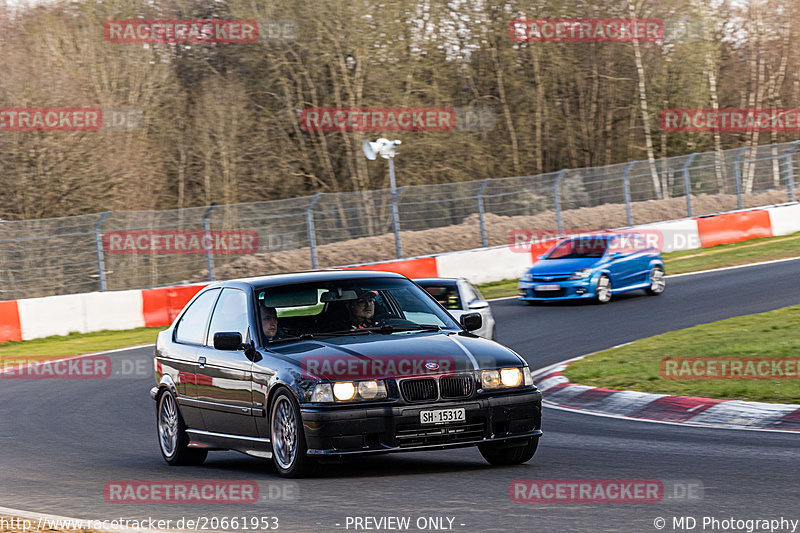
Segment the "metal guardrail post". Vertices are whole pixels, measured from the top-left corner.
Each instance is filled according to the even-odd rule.
[[[317,248],[315,229],[315,225],[313,215],[313,208],[319,199],[322,193],[316,193],[312,198],[307,206],[306,205],[305,211],[307,227],[307,231],[311,257],[311,264],[313,270],[318,268]]]
[[[402,245],[400,234],[400,230],[398,206],[398,196],[395,184],[395,172],[393,160],[393,157],[388,157],[388,163],[390,176],[391,192],[391,205],[392,211],[393,231],[395,236],[396,254],[396,258],[400,260],[403,256]]]
[[[488,247],[488,238],[485,225],[485,219],[484,214],[485,212],[483,198],[483,193],[488,185],[489,179],[484,179],[477,193],[477,200],[481,238],[481,243],[484,248]]]
[[[557,228],[559,235],[563,233],[563,224],[561,212],[560,193],[559,188],[560,182],[564,175],[567,169],[563,169],[559,171],[559,172],[554,181],[553,189],[554,201],[554,206],[556,214],[556,220]]]
[[[94,233],[98,267],[99,285],[99,289],[101,292],[105,292],[107,288],[107,284],[104,259],[104,254],[101,233],[101,228],[103,223],[111,211],[106,211],[101,214],[94,226]]]
[[[740,159],[744,152],[748,147],[741,147],[737,153],[734,159],[733,165],[734,169],[734,176],[736,189],[737,201],[737,209],[742,209],[743,205],[742,200],[742,182]]]
[[[781,157],[785,159],[787,176],[787,197],[789,202],[795,202],[793,169],[792,160],[792,155],[800,141],[796,140],[791,143],[789,148],[785,150]]]
[[[693,216],[692,212],[691,197],[691,185],[689,173],[689,167],[690,165],[698,154],[697,153],[693,153],[689,155],[687,160],[683,166],[683,175],[684,187],[686,198],[687,214],[688,218]]]
[[[209,218],[213,209],[216,205],[216,202],[212,202],[211,204],[204,213],[202,222],[204,234],[204,241],[206,237],[211,238],[210,233],[210,223]],[[209,246],[206,250],[206,255],[208,275],[208,281],[215,281],[214,264],[213,255]]]
[[[623,184],[623,192],[626,209],[626,220],[627,226],[632,226],[633,222],[631,200],[628,176],[634,165],[638,161],[629,162],[624,171],[622,176]]]

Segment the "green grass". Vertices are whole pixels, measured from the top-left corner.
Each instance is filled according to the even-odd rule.
[[[753,263],[800,256],[800,232],[791,235],[756,239],[733,244],[721,245],[715,247],[667,253],[663,254],[667,274],[677,274]],[[487,299],[517,296],[517,279],[507,279],[476,286]]]
[[[780,357],[800,359],[800,306],[792,306],[764,313],[737,317],[664,334],[634,342],[628,345],[594,354],[569,365],[564,374],[570,381],[586,385],[622,390],[634,390],[646,392],[743,400],[788,403],[800,403],[800,380],[726,380],[722,381],[700,380],[667,380],[660,376],[660,359],[667,357]]]
[[[18,342],[10,341],[0,344],[0,358],[7,356],[61,356],[76,355],[150,343],[154,343],[158,332],[166,328],[163,327],[151,327],[126,330],[106,330],[89,333],[73,333],[63,336],[51,336],[43,338]]]
[[[716,268],[789,257],[800,256],[800,232],[789,236],[756,239],[744,242],[705,249],[666,253],[664,257],[668,274],[672,274]],[[0,343],[0,355],[31,355],[54,356],[76,355],[154,342],[157,332],[165,328],[140,328],[132,330],[95,332],[86,334],[73,333],[65,336],[54,336],[28,341]],[[517,278],[478,285],[479,291],[488,299],[515,296],[517,292]]]

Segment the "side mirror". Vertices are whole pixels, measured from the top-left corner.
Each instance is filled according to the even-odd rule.
[[[483,300],[474,300],[468,304],[468,309],[472,310],[483,309],[489,307],[489,303],[487,301]]]
[[[214,348],[218,350],[238,350],[242,348],[242,338],[240,332],[218,332],[214,334],[213,341]]]
[[[460,317],[460,322],[463,328],[468,331],[473,331],[482,328],[482,317],[480,313],[466,313]]]
[[[546,258],[547,256],[547,254],[541,254],[537,256],[537,259],[541,260]]]

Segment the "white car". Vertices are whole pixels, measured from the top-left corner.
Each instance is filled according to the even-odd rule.
[[[430,294],[458,321],[463,314],[477,312],[481,314],[483,323],[480,329],[473,331],[475,334],[488,339],[495,340],[495,322],[489,304],[472,284],[464,278],[421,278],[413,280]]]

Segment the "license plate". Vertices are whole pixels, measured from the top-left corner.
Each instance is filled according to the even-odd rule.
[[[551,284],[545,284],[541,285],[535,285],[534,289],[538,291],[557,291],[561,289],[561,285]]]
[[[453,422],[465,422],[465,408],[457,408],[455,409],[448,409],[428,411],[420,411],[420,424],[433,424]]]

